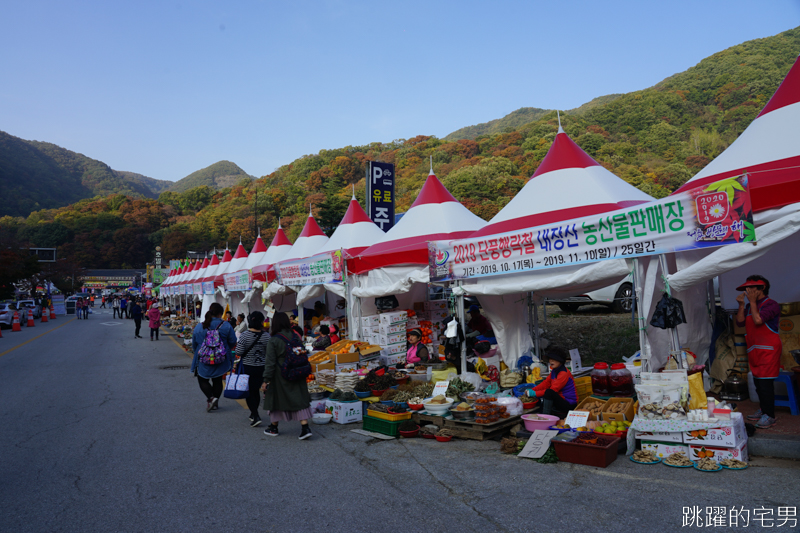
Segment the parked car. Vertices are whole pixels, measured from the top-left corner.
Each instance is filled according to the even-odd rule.
[[[35,300],[27,299],[29,300],[19,300],[16,305],[20,312],[22,317],[22,313],[24,310],[26,321],[27,319],[27,309],[29,308],[33,310],[33,316],[37,319],[41,318],[42,311],[41,306],[35,303]]]
[[[12,328],[14,312],[18,310],[16,304],[12,302],[0,302],[0,327],[5,328]],[[23,320],[22,313],[20,313],[20,325],[23,326],[27,325],[27,320]]]
[[[572,297],[555,300],[548,300],[549,303],[558,305],[563,311],[574,312],[584,305],[605,305],[611,308],[614,312],[623,313],[630,313],[633,305],[633,285],[626,279],[616,284],[584,294]]]

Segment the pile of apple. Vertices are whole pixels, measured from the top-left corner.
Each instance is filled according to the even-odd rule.
[[[615,434],[627,431],[631,424],[630,422],[626,421],[607,421],[602,424],[594,429],[595,433],[604,434]]]

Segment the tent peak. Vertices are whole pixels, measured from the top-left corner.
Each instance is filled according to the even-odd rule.
[[[556,133],[565,133],[562,127],[561,121],[560,118],[560,113],[557,109],[558,128],[558,132]]]

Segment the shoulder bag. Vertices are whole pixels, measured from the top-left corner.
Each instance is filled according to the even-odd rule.
[[[223,394],[225,398],[233,399],[237,400],[247,398],[249,394],[249,374],[242,374],[243,361],[245,356],[253,349],[260,339],[264,332],[259,332],[254,341],[241,356],[236,368],[236,372],[229,375],[226,381],[225,389]]]

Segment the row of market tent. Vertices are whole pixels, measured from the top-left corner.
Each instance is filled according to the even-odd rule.
[[[519,193],[487,223],[457,201],[432,171],[411,207],[395,226],[385,233],[371,221],[354,196],[340,224],[329,239],[310,213],[298,238],[292,245],[280,225],[269,248],[259,236],[249,255],[240,242],[233,256],[227,249],[221,261],[216,256],[172,272],[161,287],[162,296],[186,285],[203,303],[203,313],[213,301],[230,304],[234,313],[263,308],[269,300],[276,310],[303,309],[304,303],[322,299],[328,302],[344,300],[352,339],[358,336],[359,317],[376,313],[374,298],[395,295],[402,310],[427,297],[430,279],[428,243],[504,233],[647,204],[656,200],[611,173],[580,148],[559,126],[557,136],[540,166]],[[795,251],[800,241],[800,63],[799,59],[760,114],[730,147],[675,193],[747,173],[758,242],[675,253],[663,258],[615,259],[594,263],[465,280],[450,284],[455,294],[476,296],[495,331],[503,361],[513,368],[518,357],[532,349],[536,335],[531,310],[548,298],[557,298],[586,293],[630,277],[634,283],[640,317],[642,354],[653,369],[664,365],[672,342],[669,332],[643,327],[661,293],[668,289],[684,303],[688,322],[677,328],[682,344],[698,355],[698,364],[706,360],[712,332],[708,309],[713,308],[714,295],[709,282],[718,275],[723,308],[735,308],[735,288],[747,275],[758,272],[772,281],[772,294],[785,302],[800,301],[800,284],[796,283]],[[342,282],[290,286],[281,284],[276,270],[288,262],[338,250],[344,260]],[[238,273],[251,276],[241,290],[225,290],[225,276]],[[206,284],[198,295],[197,284]]]

